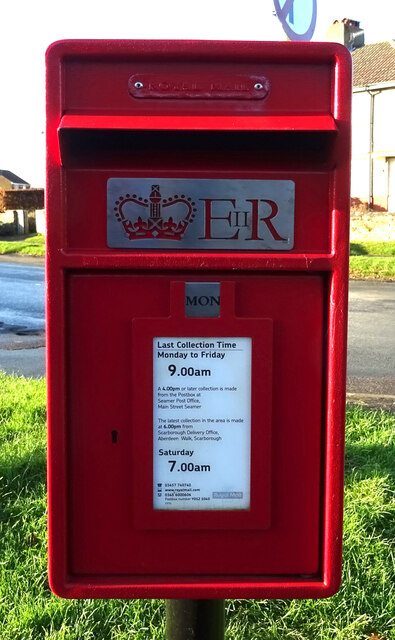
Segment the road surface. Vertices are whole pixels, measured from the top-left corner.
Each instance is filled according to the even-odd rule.
[[[45,375],[45,350],[44,267],[37,265],[8,262],[1,260],[0,265],[0,368],[9,373],[15,373],[29,377],[41,377]]]
[[[350,281],[349,306],[347,383],[348,399],[361,401],[367,404],[373,404],[388,408],[395,408],[395,282],[359,281]]]
[[[395,408],[395,283],[371,281],[350,281],[350,287],[348,361],[348,397],[368,404]],[[42,266],[19,264],[2,260],[0,264],[0,369],[26,376],[40,377],[45,375],[44,292],[44,270]]]

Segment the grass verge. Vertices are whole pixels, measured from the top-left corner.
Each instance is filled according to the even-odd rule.
[[[6,376],[0,374],[0,640],[76,640],[164,640],[164,605],[162,601],[91,600],[73,601],[60,600],[49,592],[46,573],[45,409],[45,381]],[[373,634],[380,634],[388,640],[394,640],[395,582],[393,539],[395,534],[394,515],[394,451],[395,415],[350,406],[347,416],[346,490],[345,497],[344,576],[340,592],[330,600],[227,601],[227,640],[363,640]]]
[[[362,256],[350,256],[350,278],[357,279],[367,279],[386,280],[390,281],[395,280],[395,257],[384,257]]]
[[[359,242],[350,242],[350,256],[395,256],[395,241],[378,242],[368,241],[363,241]]]
[[[35,234],[26,237],[22,240],[17,239],[13,239],[5,241],[0,241],[0,254],[24,254],[36,256],[45,256],[45,237],[40,234]]]
[[[365,242],[350,242],[350,278],[359,279],[395,280],[395,241],[381,242],[374,242],[369,241]]]

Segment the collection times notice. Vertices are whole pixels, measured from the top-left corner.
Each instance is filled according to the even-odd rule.
[[[154,447],[154,509],[165,510],[248,509],[250,505],[251,373],[251,337],[228,338],[159,337],[154,339],[153,347]]]

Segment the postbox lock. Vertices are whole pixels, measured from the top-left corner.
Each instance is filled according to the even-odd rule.
[[[137,89],[142,89],[144,86],[142,82],[138,81],[134,83],[134,87]]]
[[[257,83],[254,85],[254,89],[257,90],[262,90],[264,87],[262,83]]]

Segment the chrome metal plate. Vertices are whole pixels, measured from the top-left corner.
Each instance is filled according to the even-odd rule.
[[[294,230],[295,183],[290,180],[244,180],[198,179],[130,178],[110,178],[107,182],[107,242],[109,247],[136,249],[155,249],[232,250],[251,251],[264,250],[285,251],[293,248]]]

